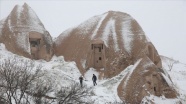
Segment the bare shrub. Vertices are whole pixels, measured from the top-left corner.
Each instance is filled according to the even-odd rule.
[[[10,57],[12,58],[5,59],[5,60],[1,62],[0,67],[0,85],[1,93],[3,93],[3,98],[1,98],[9,104],[12,104],[13,102],[16,104],[29,104],[30,102],[30,95],[25,92],[29,92],[29,88],[31,88],[31,83],[35,81],[41,75],[39,75],[41,70],[41,66],[36,67],[36,69],[34,69],[35,65],[34,62],[33,62],[29,60],[22,60],[15,57]]]
[[[180,61],[175,60],[172,58],[170,58],[170,59],[166,61],[168,67],[170,71],[172,70],[173,66],[179,62]]]
[[[46,79],[43,78],[44,74],[44,72],[40,69],[43,69],[41,65],[36,66],[34,62],[30,60],[23,60],[15,57],[11,57],[0,62],[0,104],[29,104],[33,103],[38,104],[50,104],[54,103],[63,104],[69,103],[76,104],[92,104],[95,102],[90,99],[91,93],[92,90],[86,86],[81,87],[78,83],[73,83],[68,87],[62,88],[57,92],[54,94],[57,96],[52,97],[48,96],[49,94],[54,92],[54,89],[52,85],[52,81],[50,84]]]
[[[48,83],[44,83],[43,80],[37,80],[37,81],[33,87],[30,91],[30,93],[32,96],[32,98],[35,103],[36,104],[50,104],[57,98],[54,98],[47,96],[47,93],[49,93],[53,91],[52,86],[53,88],[52,84]]]
[[[65,104],[69,103],[72,104],[70,103],[75,104],[92,104],[95,102],[90,99],[91,93],[91,89],[86,86],[80,87],[81,86],[77,83],[72,83],[69,87],[63,88],[60,89],[56,94],[58,104]]]

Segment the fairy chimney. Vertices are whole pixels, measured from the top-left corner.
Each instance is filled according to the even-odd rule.
[[[131,104],[140,103],[144,97],[150,94],[157,96],[165,95],[168,98],[175,98],[177,95],[176,91],[168,84],[166,79],[171,80],[165,74],[163,69],[160,57],[157,50],[152,43],[145,34],[140,26],[135,19],[128,14],[120,12],[113,11],[109,11],[101,15],[95,16],[84,22],[78,26],[67,30],[58,36],[54,44],[54,51],[57,56],[63,55],[66,61],[75,61],[81,73],[83,74],[92,67],[96,69],[96,70],[102,78],[110,78],[118,74],[122,71],[128,70],[126,75],[118,87],[118,94],[121,99]],[[128,66],[133,66],[133,68],[129,70]]]
[[[1,22],[0,30],[1,28],[0,42],[4,43],[7,49],[12,52],[16,54],[24,56],[29,58],[36,59],[44,59],[48,61],[50,60],[53,54],[53,44],[52,39],[49,33],[44,27],[40,20],[33,10],[25,3],[23,6],[16,5],[6,19]]]
[[[76,27],[67,30],[60,35],[59,35],[54,44],[54,49],[57,56],[63,55],[67,61],[75,61],[78,67],[82,73],[86,72],[91,66],[99,71],[102,67],[105,71],[105,77],[110,77],[116,75],[122,71],[126,67],[131,64],[135,64],[133,63],[140,58],[145,55],[149,57],[154,64],[161,67],[161,60],[155,48],[148,38],[145,35],[145,34],[137,22],[128,14],[120,12],[110,11],[109,12],[93,17]],[[103,50],[102,48],[103,45]]]

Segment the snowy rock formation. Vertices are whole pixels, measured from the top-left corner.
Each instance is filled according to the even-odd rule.
[[[65,62],[61,57],[56,57],[58,62],[54,58],[49,62],[42,63],[47,70],[47,75],[45,79],[51,79],[51,85],[54,81],[56,88],[67,84],[70,82],[61,79],[69,79],[69,81],[74,81],[78,82],[78,78],[82,73],[88,81],[84,83],[92,86],[91,75],[96,72],[99,77],[99,84],[94,89],[95,97],[93,99],[100,98],[98,104],[105,101],[106,98],[108,102],[113,96],[120,95],[116,98],[117,102],[121,100],[127,103],[133,104],[140,103],[153,102],[153,96],[160,98],[162,96],[168,98],[175,99],[180,96],[175,89],[170,76],[162,67],[162,62],[156,49],[149,39],[145,35],[142,29],[135,19],[128,14],[114,11],[110,11],[101,15],[95,16],[84,22],[78,26],[67,30],[60,35],[55,41],[53,46],[52,38],[32,9],[26,4],[22,6],[16,5],[8,17],[0,21],[0,43],[4,43],[3,48],[0,48],[0,50],[3,50],[5,45],[7,50],[19,55],[34,59],[44,59],[49,61],[53,55],[53,47],[54,49],[54,53],[58,56],[64,56],[65,61],[74,61],[77,63]],[[0,57],[3,57],[4,51],[1,51]],[[93,72],[90,70],[95,69]]]
[[[6,19],[0,21],[0,42],[5,44],[6,48],[10,51],[17,54],[34,59],[44,59],[49,61],[50,60],[52,55],[53,55],[53,49],[52,45],[53,45],[52,39],[49,33],[44,27],[40,20],[33,10],[25,3],[23,6],[16,5]]]
[[[62,33],[56,40],[54,44],[55,48],[55,54],[64,56],[66,60],[75,61],[77,62],[78,66],[81,70],[81,71],[86,70],[91,67],[98,69],[104,68],[105,70],[109,71],[108,76],[121,71],[129,65],[135,62],[143,56],[147,56],[156,66],[161,67],[161,60],[155,48],[152,43],[148,40],[143,31],[137,22],[129,15],[121,12],[109,11],[109,12],[93,17],[76,27],[68,30]],[[96,57],[100,55],[94,55],[97,51],[96,47],[101,54],[98,58]],[[100,63],[104,65],[95,65]],[[101,48],[101,50],[98,49]],[[97,43],[97,48],[96,46]]]
[[[96,69],[99,73],[99,78],[111,78],[120,73],[124,70],[130,65],[136,66],[130,70],[123,79],[118,88],[118,94],[120,98],[128,103],[137,103],[141,102],[144,97],[152,94],[157,96],[161,96],[163,95],[168,98],[174,98],[177,96],[175,90],[168,83],[166,79],[170,80],[168,76],[166,76],[164,70],[162,69],[162,65],[160,57],[155,47],[145,35],[142,29],[135,19],[128,14],[120,12],[113,11],[109,11],[109,12],[93,17],[74,28],[68,30],[62,33],[55,41],[54,46],[55,54],[59,56],[63,55],[66,61],[75,61],[82,74],[83,74],[92,67]]]

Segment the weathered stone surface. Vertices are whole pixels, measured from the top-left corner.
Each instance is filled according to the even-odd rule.
[[[7,49],[12,52],[19,55],[34,59],[44,59],[49,61],[53,55],[53,47],[54,49],[54,53],[58,56],[63,55],[66,61],[75,61],[81,73],[84,74],[90,67],[94,67],[99,73],[100,79],[105,78],[109,78],[114,76],[118,74],[130,65],[133,65],[139,62],[137,66],[129,74],[125,76],[123,80],[120,84],[118,88],[118,94],[122,100],[124,100],[128,103],[134,104],[136,103],[140,103],[144,96],[148,96],[149,94],[153,94],[157,96],[163,95],[168,98],[175,98],[177,95],[176,91],[170,86],[166,79],[167,78],[170,80],[168,76],[166,76],[164,70],[162,69],[162,65],[160,57],[156,49],[149,39],[145,35],[142,29],[135,19],[128,14],[120,12],[110,11],[101,15],[95,16],[76,27],[65,31],[58,37],[53,46],[52,38],[39,19],[32,9],[26,4],[22,6],[15,6],[9,16],[5,19],[0,21],[0,42],[4,43]]]
[[[144,96],[151,94],[158,96],[164,95],[169,98],[176,98],[176,92],[167,82],[163,76],[165,71],[162,69],[162,65],[160,57],[156,49],[149,39],[148,39],[140,26],[135,19],[134,19],[128,14],[120,12],[110,11],[109,12],[93,17],[76,27],[68,30],[62,33],[56,40],[54,44],[54,51],[57,56],[63,55],[66,61],[75,61],[82,74],[91,67],[94,67],[100,74],[100,79],[104,78],[112,77],[123,71],[126,67],[130,65],[134,65],[137,61],[141,60],[139,64],[129,76],[127,75],[120,84],[118,88],[118,93],[121,99],[131,104],[140,103]]]
[[[169,85],[169,84],[165,78],[167,78],[170,82],[169,76],[166,76],[165,72],[162,68],[158,68],[158,66],[153,63],[149,58],[149,57],[144,56],[140,62],[135,68],[132,73],[125,77],[121,83],[120,84],[117,90],[118,90],[118,94],[122,100],[126,101],[126,103],[137,104],[135,103],[140,103],[144,97],[144,96],[148,96],[151,94],[157,96],[161,96],[163,95],[168,98],[176,98],[178,94],[177,93],[173,87]]]
[[[5,20],[2,20],[0,28],[1,29],[0,42],[4,43],[7,49],[12,52],[19,55],[34,59],[44,59],[48,61],[50,60],[53,55],[53,44],[52,39],[48,31],[46,30],[41,22],[33,10],[25,3],[23,6],[20,6],[16,5],[8,16]]]
[[[155,48],[151,42],[147,39],[143,31],[137,22],[129,15],[121,12],[110,11],[98,16],[93,17],[76,27],[68,30],[64,32],[59,36],[55,42],[54,46],[56,55],[63,55],[67,61],[76,61],[77,64],[82,73],[87,70],[91,67],[93,67],[99,70],[102,68],[104,68],[105,77],[110,77],[117,74],[123,70],[124,68],[133,63],[140,58],[145,55],[149,57],[155,65],[161,67],[161,61]],[[104,54],[99,57],[96,56],[94,51],[97,46],[94,45],[95,43],[101,46],[103,45],[103,49],[101,49],[100,54]],[[96,64],[100,62],[101,61],[102,67],[97,67]],[[101,42],[96,43],[96,40]]]

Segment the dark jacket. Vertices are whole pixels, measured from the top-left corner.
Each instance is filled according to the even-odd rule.
[[[83,79],[83,77],[79,77],[79,80],[82,81]]]
[[[95,81],[97,80],[97,77],[94,75],[93,74],[92,80]]]

